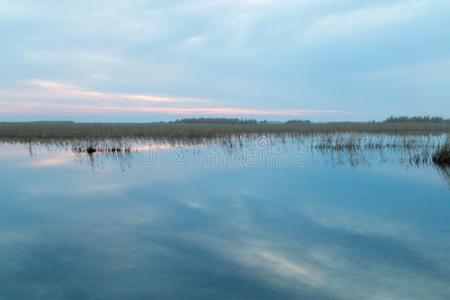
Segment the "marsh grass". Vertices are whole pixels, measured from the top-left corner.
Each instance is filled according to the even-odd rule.
[[[432,159],[434,163],[441,165],[450,165],[450,137],[448,137],[446,141],[433,155]]]
[[[318,134],[313,142],[314,148],[320,150],[326,149],[331,150],[348,150],[352,151],[361,150],[393,149],[397,148],[402,149],[433,149],[440,146],[442,138],[428,135],[422,136],[410,135],[412,136],[396,135],[364,134],[347,133],[347,134]]]
[[[73,152],[82,153],[92,154],[97,153],[128,153],[132,151],[132,146],[130,145],[125,145],[121,142],[120,142],[116,144],[106,144],[99,142],[91,142],[87,143],[79,143],[72,145],[72,150]]]
[[[399,135],[435,135],[450,133],[450,122],[437,123],[425,122],[402,122],[398,123],[374,122],[365,123],[359,122],[308,123],[250,123],[228,124],[212,124],[204,123],[200,124],[180,123],[82,123],[60,122],[32,122],[30,123],[0,123],[0,140],[27,141],[75,140],[124,139],[138,138],[157,139],[194,139],[217,138],[244,135],[252,135],[273,134],[282,135],[286,134],[293,135],[303,135],[349,133]]]
[[[220,146],[229,154],[256,146],[257,151],[266,148],[270,151],[274,145],[294,144],[299,145],[311,145],[310,149],[326,155],[339,157],[339,161],[345,159],[353,165],[378,157],[380,161],[386,160],[390,157],[394,157],[399,161],[413,165],[429,164],[433,163],[439,165],[446,164],[445,160],[448,156],[449,143],[445,136],[415,136],[406,136],[348,133],[332,134],[299,135],[291,134],[247,134],[223,137],[207,138],[149,139],[121,139],[80,141],[72,142],[72,151],[79,154],[85,153],[89,155],[117,155],[138,152],[153,151],[151,145],[172,147],[199,147]],[[151,147],[141,147],[146,145]]]
[[[450,158],[450,144],[448,140],[443,144],[442,137],[450,132],[449,122],[376,122],[364,123],[346,122],[324,123],[254,123],[222,124],[160,123],[82,123],[60,122],[16,123],[0,123],[0,141],[6,143],[17,143],[28,144],[31,152],[34,144],[50,147],[61,147],[67,149],[71,149],[74,153],[94,155],[127,153],[141,151],[135,145],[141,143],[167,144],[172,146],[187,145],[220,145],[230,151],[243,148],[247,144],[252,141],[264,139],[265,143],[273,144],[293,140],[299,143],[309,142],[312,149],[322,151],[349,152],[355,157],[369,151],[389,151],[398,150],[397,152],[404,154],[414,163],[433,161],[436,164],[449,164]]]
[[[311,143],[312,148],[329,157],[334,157],[337,161],[348,162],[352,165],[356,165],[361,162],[373,160],[376,156],[381,161],[386,161],[388,157],[395,157],[396,160],[407,164],[416,166],[433,163],[438,165],[445,163],[440,159],[436,161],[436,153],[441,153],[438,158],[445,157],[445,149],[448,149],[448,141],[445,143],[445,136],[414,136],[373,135],[367,134],[357,134],[352,133],[348,134],[318,135]]]

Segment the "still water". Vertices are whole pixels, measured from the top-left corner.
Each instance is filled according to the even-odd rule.
[[[118,156],[73,154],[70,150],[2,144],[0,149],[0,300],[44,299],[335,299],[450,299],[450,203],[449,172],[429,165],[412,166],[394,158],[375,157],[358,160],[320,154],[300,145],[260,141],[253,147],[236,149],[219,145],[140,145],[142,152]]]

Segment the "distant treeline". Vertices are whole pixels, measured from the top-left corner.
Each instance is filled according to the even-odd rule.
[[[183,119],[179,119],[170,123],[193,124],[267,124],[274,123],[279,124],[284,122],[275,121],[261,120],[260,121],[253,119],[226,118],[185,118]],[[312,122],[308,120],[301,120],[296,119],[292,120],[289,120],[283,123],[290,124],[309,124]]]
[[[307,120],[294,119],[283,122],[277,121],[260,120],[250,119],[228,118],[183,118],[169,123],[192,124],[283,124],[281,123],[290,124],[311,124],[311,121]],[[441,123],[450,122],[450,119],[445,119],[441,117],[423,116],[415,116],[411,117],[405,116],[392,116],[381,122],[384,123]]]
[[[450,123],[450,119],[446,119],[441,117],[431,116],[415,116],[411,117],[405,116],[391,116],[383,121],[359,122],[321,122],[313,123],[309,120],[293,119],[285,121],[257,120],[253,119],[225,118],[188,118],[178,119],[174,121],[166,122],[163,121],[159,122],[155,122],[143,123],[146,124],[161,124],[159,125],[168,124],[210,124],[237,125],[244,124],[255,125],[259,124],[263,125],[278,124],[287,124],[292,125],[301,124],[305,125],[314,124],[320,125],[327,124],[348,123],[361,124],[368,123],[373,124],[377,123],[381,124],[386,123]],[[51,125],[74,125],[79,123],[71,121],[34,121],[30,122],[0,122],[0,124],[5,124],[10,123],[21,124]],[[91,124],[110,124],[108,125],[117,124],[126,124],[124,123],[107,123],[97,122]],[[137,123],[128,123],[131,124],[139,124]]]
[[[312,122],[308,120],[304,120],[292,119],[294,120],[289,120],[284,123],[289,124],[309,124]]]
[[[435,123],[450,122],[450,119],[445,119],[441,117],[421,116],[408,117],[406,116],[400,116],[398,117],[392,116],[383,121],[386,123],[404,123],[408,122],[425,123]]]
[[[172,123],[194,124],[256,124],[259,122],[258,121],[251,119],[226,118],[186,118],[182,119],[178,119]]]

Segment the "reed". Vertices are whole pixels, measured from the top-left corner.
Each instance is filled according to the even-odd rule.
[[[450,132],[450,122],[391,122],[344,122],[322,123],[245,123],[229,124],[203,123],[199,124],[185,123],[84,123],[62,122],[34,122],[29,123],[0,123],[0,141],[35,141],[68,140],[76,139],[85,140],[136,138],[167,139],[198,139],[227,137],[241,135],[283,134],[296,135],[333,134],[340,133],[402,135],[406,136],[415,135],[435,135],[446,134]]]
[[[408,150],[417,149],[423,149],[436,148],[439,144],[436,139],[434,139],[429,136],[416,136],[388,135],[381,135],[350,133],[345,133],[343,134],[339,133],[337,134],[317,135],[318,139],[315,143],[313,141],[313,148],[321,150],[349,150],[353,151],[360,150],[400,149]]]
[[[311,123],[307,122],[265,123],[246,122],[220,124],[214,123],[85,123],[63,122],[0,123],[0,142],[13,143],[55,145],[71,149],[77,153],[86,153],[90,155],[97,153],[119,154],[134,151],[133,147],[136,141],[147,141],[153,143],[167,143],[177,145],[219,144],[232,148],[241,148],[244,141],[262,137],[274,137],[278,139],[292,138],[304,141],[311,139],[312,148],[325,151],[348,151],[354,153],[366,150],[377,150],[396,149],[413,155],[414,162],[431,160],[436,164],[446,165],[450,164],[450,140],[444,143],[435,141],[442,140],[441,136],[450,134],[450,122],[423,122],[404,121],[400,122],[371,122],[367,123],[359,122]]]
[[[446,142],[434,153],[432,158],[434,163],[438,164],[439,165],[450,165],[450,137],[448,137]]]
[[[81,141],[73,142],[72,147],[72,151],[76,153],[86,153],[90,155],[97,153],[127,153],[131,152],[132,146],[131,148],[131,143],[120,140],[116,140],[114,141]]]

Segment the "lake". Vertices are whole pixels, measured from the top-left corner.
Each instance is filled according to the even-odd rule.
[[[266,139],[258,139],[240,146],[223,144],[202,144],[138,143],[136,152],[113,155],[74,153],[68,148],[43,145],[0,144],[0,299],[196,299],[450,299],[450,171],[427,164],[415,164],[399,152],[379,153],[322,152],[310,148],[307,143]]]

